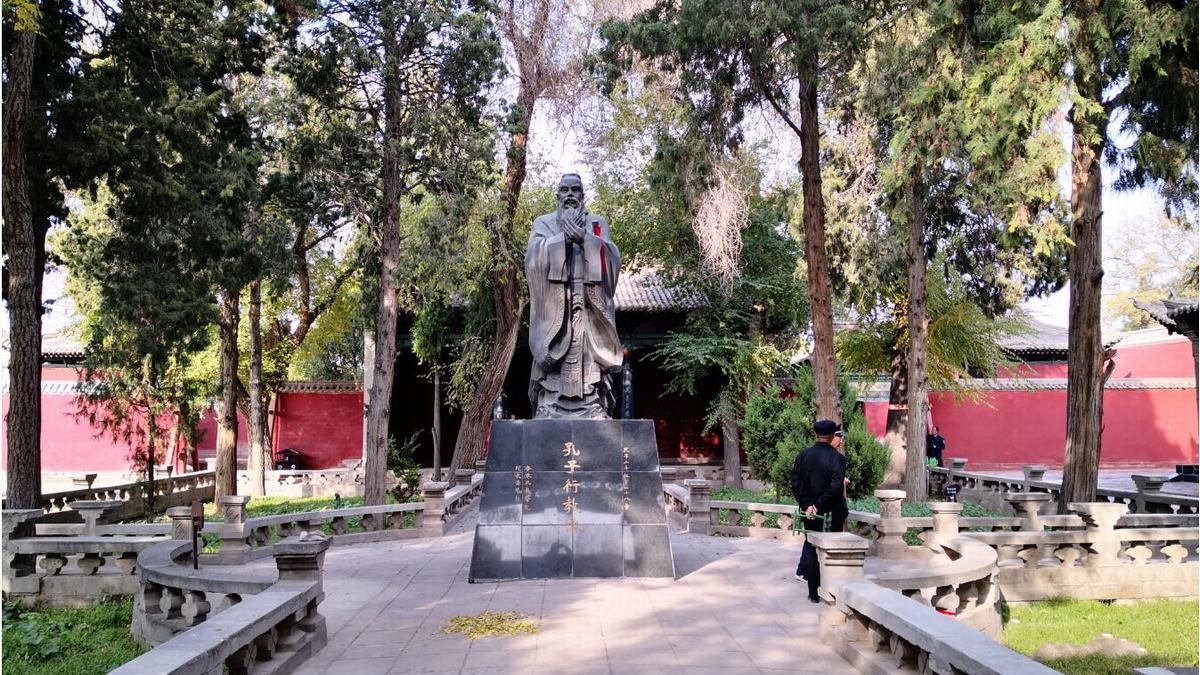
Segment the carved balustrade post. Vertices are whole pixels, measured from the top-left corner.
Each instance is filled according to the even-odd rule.
[[[908,529],[902,520],[901,502],[907,496],[903,490],[883,490],[875,490],[874,494],[880,503],[880,519],[875,529],[879,534],[874,543],[873,555],[887,559],[903,558],[908,550],[903,537]]]
[[[1115,530],[1116,521],[1127,513],[1128,505],[1121,503],[1069,503],[1069,510],[1080,515],[1087,528],[1088,542],[1084,545],[1088,552],[1083,564],[1087,567],[1099,567],[1119,564],[1118,554],[1122,545]]]
[[[844,584],[862,579],[865,560],[870,544],[865,538],[846,532],[814,532],[807,535],[808,542],[812,544],[816,550],[820,569],[821,585],[818,592],[827,605],[821,619],[819,633],[824,639],[845,622],[846,614],[837,608],[835,600],[839,587]]]
[[[968,460],[964,458],[952,457],[948,459],[949,463],[947,474],[947,478],[948,482],[953,482],[956,473],[960,473],[964,470]]]
[[[1021,531],[1042,533],[1045,529],[1042,512],[1052,500],[1052,495],[1044,492],[1009,493],[1005,498],[1012,506],[1018,517],[1022,518]],[[1056,547],[1052,544],[1039,544],[1037,560],[1023,558],[1018,550],[1017,557],[1026,560],[1026,564],[1031,564],[1044,567],[1057,566],[1059,562],[1054,553]]]
[[[84,532],[85,536],[96,536],[98,522],[106,510],[122,505],[121,502],[93,500],[78,500],[71,503],[71,508],[79,513],[84,522]]]
[[[699,479],[686,479],[684,484],[688,491],[689,501],[688,507],[687,532],[693,534],[707,535],[711,534],[710,504],[711,486],[710,481]]]
[[[1011,493],[1006,496],[1006,500],[1012,505],[1018,517],[1023,519],[1020,531],[1040,532],[1044,530],[1044,526],[1041,511],[1051,500],[1051,495],[1047,493],[1034,493],[1025,492],[1021,493]]]
[[[925,546],[934,551],[935,555],[946,556],[941,545],[958,536],[959,528],[959,519],[963,506],[960,502],[931,502],[926,505],[932,511],[933,523],[933,528],[926,537]]]
[[[194,526],[191,511],[191,507],[185,506],[177,506],[166,509],[166,515],[171,519],[172,529],[171,538],[175,540],[192,541],[192,531]]]
[[[251,497],[243,495],[228,495],[217,499],[224,516],[224,523],[220,529],[222,546],[218,554],[218,561],[223,564],[240,564],[246,561],[250,555],[251,547],[247,541],[248,535],[245,524],[246,518],[246,505]]]
[[[478,459],[475,463],[475,469],[476,473],[483,474],[486,470],[486,459]]]
[[[274,556],[280,581],[289,580],[306,580],[321,581],[325,553],[330,545],[328,538],[320,532],[310,532],[306,535],[288,537],[276,543],[273,547]]]
[[[470,486],[475,472],[475,469],[459,469],[455,471],[454,478],[454,484],[460,486]]]
[[[1042,481],[1047,470],[1047,467],[1038,465],[1023,465],[1022,469],[1024,476],[1023,488],[1025,492],[1031,492],[1032,488],[1031,483]]]
[[[664,485],[676,482],[678,475],[678,470],[674,467],[661,467],[660,472],[661,480]]]
[[[448,482],[432,481],[425,483],[422,487],[422,494],[424,505],[421,520],[421,537],[433,537],[442,535],[444,518],[446,512],[445,497],[446,490],[450,487]]]
[[[1159,475],[1134,474],[1130,475],[1137,488],[1137,496],[1135,500],[1135,511],[1140,514],[1151,513],[1154,509],[1154,503],[1146,501],[1147,496],[1159,494],[1165,482],[1169,481],[1169,476]]]
[[[5,546],[3,553],[3,592],[7,594],[36,594],[40,592],[40,577],[35,574],[35,554],[17,554]],[[41,509],[3,510],[0,514],[0,527],[5,545],[11,540],[34,536],[35,521],[45,514]]]

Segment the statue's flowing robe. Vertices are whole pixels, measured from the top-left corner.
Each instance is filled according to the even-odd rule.
[[[534,222],[525,259],[525,268],[530,290],[530,319],[529,344],[533,357],[529,394],[536,416],[606,416],[614,401],[610,373],[621,367],[623,352],[615,325],[615,294],[620,268],[619,251],[612,241],[608,222],[601,216],[586,214],[583,224],[586,232],[582,245],[572,244],[563,233],[555,213],[539,216]]]

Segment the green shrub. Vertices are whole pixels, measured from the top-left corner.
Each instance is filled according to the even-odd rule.
[[[790,494],[789,478],[796,455],[815,442],[811,427],[817,416],[815,400],[815,381],[810,367],[802,366],[796,370],[795,385],[792,397],[786,397],[778,387],[770,387],[752,397],[747,403],[745,417],[742,422],[742,438],[752,474],[773,485],[777,496]],[[847,458],[846,476],[851,481],[847,491],[851,497],[871,494],[881,481],[890,458],[889,450],[870,435],[863,413],[855,407],[856,397],[846,378],[839,378],[839,389],[846,422],[843,451]]]
[[[761,392],[751,397],[746,406],[745,416],[740,425],[742,445],[746,455],[751,474],[761,480],[768,480],[774,463],[778,454],[778,445],[794,427],[789,418],[790,402],[784,398],[782,389],[777,386],[771,386]]]
[[[776,458],[771,467],[768,480],[774,488],[778,498],[784,495],[791,496],[790,477],[796,458],[808,445],[801,445],[804,441],[800,434],[790,434],[779,444]]]
[[[394,436],[388,436],[387,468],[392,471],[399,481],[391,491],[392,496],[396,503],[405,503],[411,501],[419,494],[420,482],[420,474],[419,467],[415,460],[416,451],[419,447],[421,431],[417,431],[408,438],[403,445],[398,447]]]
[[[850,480],[847,490],[849,497],[854,498],[871,495],[882,480],[890,459],[890,450],[871,435],[867,428],[865,418],[861,413],[855,412],[851,417],[845,432],[843,449],[847,459],[846,477]]]

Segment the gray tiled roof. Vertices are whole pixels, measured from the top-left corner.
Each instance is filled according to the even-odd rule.
[[[632,312],[680,311],[704,307],[707,303],[703,295],[693,290],[669,287],[659,269],[655,268],[646,268],[633,272],[621,273],[615,295],[616,306],[619,311]]]
[[[1056,326],[1029,319],[1031,332],[1002,339],[1000,344],[1011,351],[1019,353],[1060,353],[1065,357],[1068,344],[1068,328]]]

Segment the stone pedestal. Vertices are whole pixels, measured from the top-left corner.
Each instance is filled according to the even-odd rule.
[[[1040,465],[1023,465],[1022,469],[1024,476],[1024,483],[1023,487],[1026,492],[1032,492],[1031,484],[1034,482],[1041,482],[1048,468]]]
[[[902,521],[901,504],[907,493],[901,490],[884,490],[875,490],[874,494],[880,503],[880,520],[876,528],[879,535],[874,543],[874,555],[886,559],[898,559],[906,556],[908,547],[903,538],[907,530],[907,525]]]
[[[78,500],[71,503],[71,508],[79,513],[84,522],[85,528],[85,535],[90,536],[95,536],[97,531],[98,522],[102,518],[105,511],[117,506],[121,505],[121,502],[107,501],[83,500]]]
[[[1140,514],[1144,514],[1158,511],[1166,513],[1170,512],[1170,505],[1161,505],[1146,501],[1146,496],[1159,494],[1165,482],[1170,480],[1170,476],[1162,475],[1132,474],[1131,478],[1135,483],[1138,492],[1135,502],[1135,511]]]
[[[1022,531],[1044,532],[1044,525],[1041,519],[1041,512],[1051,500],[1051,495],[1047,493],[1035,493],[1025,492],[1023,493],[1011,493],[1005,498],[1013,507],[1018,516],[1026,520],[1021,527]]]
[[[708,480],[696,479],[688,479],[683,482],[688,490],[689,499],[688,506],[687,531],[692,534],[709,535],[711,531],[710,501],[711,491],[711,484]]]
[[[926,537],[925,546],[934,551],[936,555],[946,556],[942,545],[952,539],[956,538],[959,533],[958,521],[963,507],[962,503],[950,502],[931,502],[927,504],[932,513],[933,527]]]
[[[470,571],[470,581],[576,577],[674,577],[674,571],[653,422],[646,420],[537,420],[495,420],[492,427]]]

